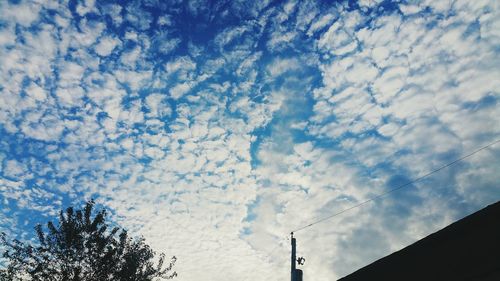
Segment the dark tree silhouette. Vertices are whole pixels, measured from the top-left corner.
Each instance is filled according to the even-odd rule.
[[[131,239],[125,230],[115,227],[110,230],[106,220],[106,210],[100,210],[92,216],[94,204],[92,200],[87,202],[83,210],[75,210],[71,207],[67,208],[65,212],[61,211],[58,225],[47,222],[47,233],[39,224],[35,228],[38,239],[38,244],[33,246],[16,240],[9,241],[5,233],[1,233],[0,242],[4,250],[3,257],[6,262],[6,268],[0,271],[0,280],[5,281],[23,280],[44,281],[144,281],[171,279],[178,275],[171,270],[177,258],[173,256],[168,266],[164,267],[165,255],[160,253],[159,257],[145,242],[144,238]]]

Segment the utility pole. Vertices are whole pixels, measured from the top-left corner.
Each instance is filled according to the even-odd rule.
[[[291,232],[291,281],[302,281],[303,279],[303,274],[302,270],[296,268],[296,263],[297,261],[299,265],[303,265],[305,261],[306,260],[302,257],[301,257],[297,259],[296,256],[296,240],[293,236],[293,232]]]
[[[291,232],[291,281],[297,281],[296,278],[296,240],[293,236],[293,232]]]

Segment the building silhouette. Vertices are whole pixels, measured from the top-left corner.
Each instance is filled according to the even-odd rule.
[[[404,280],[408,281],[420,280],[487,281],[500,281],[500,201],[499,201],[436,232],[399,251],[378,260],[367,266],[362,268],[347,276],[343,277],[338,281],[381,280],[387,281],[398,280]]]

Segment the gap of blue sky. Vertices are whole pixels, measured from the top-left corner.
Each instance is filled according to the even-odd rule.
[[[499,91],[500,87],[500,18],[498,1],[383,1],[377,0],[333,1],[36,1],[1,1],[0,10],[0,230],[24,240],[33,239],[33,225],[54,217],[61,208],[93,198],[111,211],[113,221],[146,238],[155,249],[178,257],[178,280],[288,280],[288,244],[286,237],[290,230],[353,205],[425,173],[500,137]],[[410,243],[500,198],[500,150],[496,145],[452,167],[381,200],[299,233],[299,254],[307,258],[304,277],[309,280],[333,280]]]

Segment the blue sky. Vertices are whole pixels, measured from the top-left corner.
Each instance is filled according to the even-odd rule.
[[[61,208],[93,198],[112,212],[110,219],[138,235],[143,235],[155,249],[178,257],[178,280],[288,280],[288,233],[294,229],[353,205],[417,177],[493,141],[500,138],[499,88],[500,82],[500,15],[498,1],[383,1],[377,0],[337,1],[1,1],[0,10],[0,230],[24,240],[33,239],[33,225],[54,217]],[[409,244],[500,198],[500,149],[497,145],[388,197],[297,233],[299,253],[307,258],[303,276],[309,280],[333,280]]]

